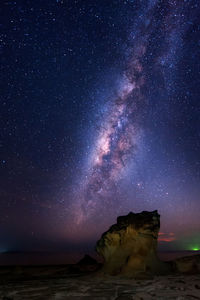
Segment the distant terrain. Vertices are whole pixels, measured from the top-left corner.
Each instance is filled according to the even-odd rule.
[[[77,263],[84,255],[83,251],[79,253],[65,252],[30,252],[14,251],[5,252],[0,254],[0,266],[2,265],[6,266],[7,265],[57,265],[70,264]],[[158,255],[161,260],[171,260],[176,258],[198,254],[200,254],[200,251],[190,251],[184,250],[186,251],[162,251],[158,252]],[[102,261],[99,257],[95,252],[91,252],[90,255],[96,259]]]

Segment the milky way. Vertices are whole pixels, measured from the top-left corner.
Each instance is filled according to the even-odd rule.
[[[115,221],[117,216],[133,212],[158,210],[161,217],[160,243],[183,249],[199,247],[200,175],[200,141],[199,136],[200,120],[199,116],[200,72],[199,48],[200,42],[200,0],[145,0],[41,1],[14,0],[16,1],[1,1],[2,15],[2,28],[1,41],[2,61],[1,65],[2,77],[0,158],[1,194],[0,224],[1,232],[0,248],[10,250],[26,250],[63,249],[73,244],[93,245],[103,231]]]
[[[141,4],[136,16],[132,30],[127,35],[127,42],[126,49],[122,55],[125,62],[125,66],[120,76],[115,92],[116,96],[111,99],[101,121],[100,128],[96,140],[93,140],[93,146],[84,180],[82,180],[78,194],[78,210],[76,207],[76,222],[80,223],[97,214],[103,217],[105,212],[110,210],[118,192],[117,190],[119,182],[131,168],[135,168],[132,163],[137,157],[144,129],[143,122],[144,116],[148,112],[149,98],[151,98],[151,76],[157,76],[161,78],[162,84],[158,83],[155,89],[161,90],[168,94],[172,93],[173,87],[173,78],[178,60],[178,51],[182,44],[182,37],[187,27],[184,12],[187,8],[186,3],[182,3],[175,1],[149,1],[143,5]],[[157,43],[159,46],[157,50]]]

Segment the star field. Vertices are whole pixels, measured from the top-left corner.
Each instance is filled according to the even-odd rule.
[[[1,205],[0,215],[1,231],[0,248],[33,250],[42,249],[64,249],[73,244],[80,245],[84,244],[92,245],[98,238],[100,233],[113,223],[118,215],[126,214],[130,211],[152,210],[157,209],[161,215],[161,232],[165,237],[161,244],[163,248],[188,249],[193,242],[198,243],[200,225],[199,218],[200,200],[200,135],[199,76],[200,70],[199,55],[200,47],[199,18],[200,6],[197,0],[154,0],[138,1],[128,0],[96,1],[66,0],[34,1],[4,1],[0,4],[2,9],[1,36],[1,66],[2,82],[0,127]]]

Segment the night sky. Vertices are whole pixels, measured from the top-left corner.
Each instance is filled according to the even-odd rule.
[[[200,87],[200,1],[194,0],[6,0],[1,2],[1,79],[0,142],[0,251],[21,250],[28,251],[65,250],[71,248],[93,247],[102,232],[115,222],[117,215],[157,209],[161,216],[160,248],[165,249],[185,249],[200,248],[200,105],[199,101]]]

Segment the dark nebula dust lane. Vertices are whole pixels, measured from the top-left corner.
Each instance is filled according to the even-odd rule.
[[[159,242],[163,249],[183,249],[200,248],[199,234],[200,188],[200,106],[199,102],[200,88],[200,2],[196,0],[121,0],[67,1],[63,0],[35,1],[1,1],[0,6],[3,10],[1,42],[2,58],[2,87],[0,129],[0,195],[1,199],[0,220],[0,249],[17,250],[63,249],[76,247],[81,248],[83,244],[92,246],[102,232],[115,222],[117,216],[145,210],[153,211],[157,209],[161,217],[161,228]]]

